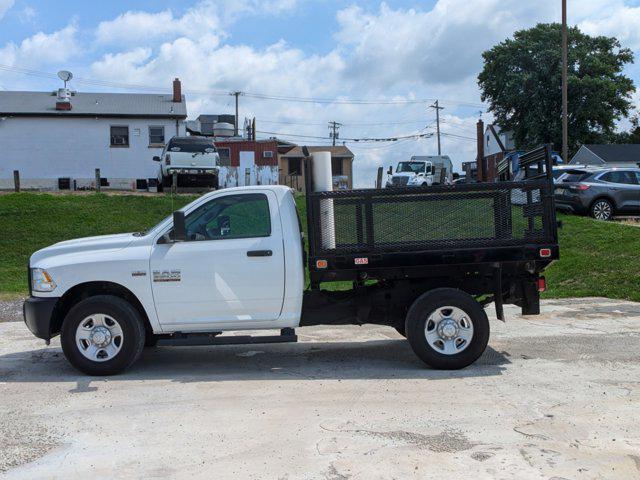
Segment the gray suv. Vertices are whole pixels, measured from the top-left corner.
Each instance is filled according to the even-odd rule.
[[[579,169],[569,170],[556,181],[555,188],[555,198],[556,208],[580,214],[587,214],[599,220],[609,220],[615,215],[640,215],[640,168],[619,168]]]

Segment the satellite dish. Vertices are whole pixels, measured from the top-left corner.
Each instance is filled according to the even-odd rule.
[[[61,71],[59,71],[58,74],[57,74],[60,79],[65,82],[65,86],[66,88],[66,83],[72,79],[74,77],[73,76],[72,72],[63,70]]]

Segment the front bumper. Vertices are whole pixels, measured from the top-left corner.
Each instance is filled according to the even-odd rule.
[[[170,176],[174,173],[180,174],[203,175],[215,175],[218,173],[218,169],[213,168],[185,167],[170,167],[166,169],[167,175]]]
[[[35,297],[31,296],[24,302],[23,309],[23,314],[25,323],[31,332],[37,337],[48,341],[51,337],[51,325],[54,309],[59,299],[58,297]]]

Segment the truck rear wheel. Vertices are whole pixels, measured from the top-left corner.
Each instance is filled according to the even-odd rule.
[[[145,345],[145,332],[144,325],[139,313],[130,303],[116,296],[101,295],[87,298],[75,305],[68,313],[63,323],[61,333],[61,343],[64,355],[75,368],[89,375],[111,375],[119,373],[131,366],[139,357]]]
[[[490,330],[488,318],[482,306],[466,293],[452,288],[440,288],[428,292],[419,297],[411,306],[407,315],[405,328],[409,342],[416,355],[428,365],[436,369],[454,370],[463,368],[475,362],[482,354],[487,346]]]

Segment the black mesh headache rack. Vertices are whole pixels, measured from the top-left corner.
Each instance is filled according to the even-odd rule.
[[[310,274],[312,287],[324,281],[345,280],[362,280],[368,278],[407,278],[428,276],[454,266],[465,266],[469,269],[480,269],[484,266],[493,269],[516,265],[525,267],[529,273],[538,273],[559,256],[553,187],[551,147],[546,145],[518,157],[521,181],[511,181],[426,187],[346,190],[326,192],[313,192],[313,179],[307,174],[307,206]],[[311,172],[307,159],[306,171]]]

